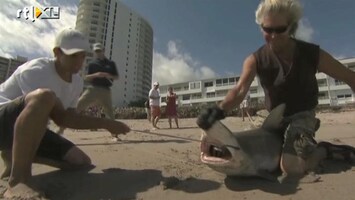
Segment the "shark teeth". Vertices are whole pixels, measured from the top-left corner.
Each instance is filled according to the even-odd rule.
[[[229,152],[227,148],[223,147],[219,147],[212,145],[210,145],[209,150],[209,155],[213,157],[216,157],[223,158],[228,155]]]
[[[210,162],[219,163],[221,164],[229,161],[232,157],[231,153],[226,146],[221,146],[224,145],[220,143],[220,142],[209,137],[203,137],[201,143],[201,160],[205,162]]]

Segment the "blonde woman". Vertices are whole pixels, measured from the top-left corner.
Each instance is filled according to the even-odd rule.
[[[208,129],[216,120],[224,118],[224,112],[232,109],[241,103],[246,95],[253,80],[257,75],[264,90],[266,107],[270,111],[281,103],[286,103],[286,118],[289,123],[285,131],[285,138],[280,167],[285,175],[302,175],[306,172],[311,171],[318,165],[319,161],[336,152],[342,152],[345,154],[350,149],[345,149],[325,142],[317,144],[314,138],[315,132],[319,127],[319,121],[315,116],[315,109],[318,104],[318,88],[316,76],[316,72],[322,72],[349,85],[355,93],[355,73],[344,66],[328,53],[317,45],[299,40],[295,38],[295,33],[302,15],[302,9],[300,3],[296,0],[264,0],[260,2],[255,14],[257,24],[260,28],[261,33],[266,43],[245,59],[241,76],[235,87],[229,92],[225,98],[217,107],[211,108],[200,115],[197,121],[198,125],[204,129]]]

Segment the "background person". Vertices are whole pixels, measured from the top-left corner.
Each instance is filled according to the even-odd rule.
[[[160,106],[160,97],[159,86],[159,82],[155,82],[153,83],[153,87],[149,92],[149,102],[151,113],[151,120],[153,128],[154,129],[159,129],[159,127],[157,127],[157,124],[160,118],[161,113]]]
[[[240,108],[242,117],[242,121],[246,121],[244,120],[246,114],[250,120],[251,120],[249,112],[249,99],[250,99],[249,95],[247,95],[240,104]]]
[[[262,0],[256,11],[256,21],[259,26],[266,43],[245,59],[242,73],[238,82],[234,88],[230,90],[225,98],[218,106],[205,110],[199,117],[197,121],[198,125],[204,129],[208,129],[217,120],[224,118],[224,112],[232,109],[241,103],[248,91],[253,80],[257,75],[264,90],[266,107],[270,111],[281,103],[286,103],[285,118],[289,122],[284,136],[285,138],[283,150],[280,165],[284,175],[295,175],[296,177],[314,169],[322,159],[326,158],[329,152],[334,152],[340,150],[328,145],[317,145],[315,138],[315,132],[319,127],[319,121],[315,116],[315,109],[318,104],[318,88],[316,76],[316,72],[322,72],[338,80],[343,81],[349,85],[355,93],[355,73],[344,66],[324,50],[317,45],[299,40],[295,38],[295,33],[302,15],[302,9],[298,0]]]
[[[106,118],[114,120],[114,111],[112,105],[112,98],[110,86],[111,87],[115,79],[116,81],[119,77],[115,63],[105,57],[103,47],[101,43],[95,43],[93,46],[94,55],[94,59],[88,64],[87,69],[87,74],[84,79],[88,84],[88,85],[79,99],[77,108],[79,112],[83,111],[91,106],[95,106],[102,107]],[[112,134],[113,140],[120,140],[116,134]],[[60,133],[64,130],[62,129],[57,133]]]
[[[2,178],[8,177],[8,188],[3,196],[7,198],[31,199],[41,198],[41,194],[32,189],[30,183],[32,161],[63,169],[77,169],[91,167],[91,160],[87,155],[70,141],[56,134],[47,128],[48,120],[52,120],[59,126],[77,129],[103,128],[114,134],[124,134],[130,131],[129,127],[123,123],[107,119],[96,118],[80,115],[75,109],[78,98],[83,88],[83,81],[78,73],[82,66],[87,52],[90,48],[88,41],[81,33],[73,29],[66,29],[57,34],[53,50],[55,58],[40,58],[29,61],[20,66],[16,70],[5,82],[0,85],[0,148],[5,167]]]
[[[167,102],[166,109],[166,116],[168,117],[169,127],[172,128],[171,119],[174,118],[175,122],[177,128],[179,128],[178,121],[177,111],[177,107],[176,103],[177,97],[176,93],[173,92],[173,88],[171,87],[168,88],[168,93],[166,99],[166,104]]]

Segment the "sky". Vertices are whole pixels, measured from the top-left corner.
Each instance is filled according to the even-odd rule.
[[[154,31],[153,58],[153,81],[158,81],[162,84],[168,84],[201,79],[240,75],[244,58],[252,53],[264,43],[260,29],[255,22],[255,13],[259,0],[120,0],[126,5],[143,17],[150,23]],[[52,56],[52,47],[55,35],[62,27],[75,27],[76,13],[79,0],[1,0],[0,11],[0,56],[13,57],[20,55],[30,59],[45,56]],[[355,0],[300,0],[304,10],[297,37],[303,40],[317,44],[338,59],[344,58],[355,57]],[[34,22],[16,17],[16,10],[32,5],[47,6],[61,6],[60,20],[38,20]]]

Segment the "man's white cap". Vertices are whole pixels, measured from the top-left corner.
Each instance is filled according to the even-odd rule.
[[[69,55],[71,55],[80,52],[90,52],[90,44],[87,38],[80,32],[76,30],[71,28],[68,28],[63,30],[56,36],[55,41],[54,47],[58,47],[62,50],[64,54]]]
[[[99,50],[103,50],[103,47],[101,43],[97,43],[93,44],[93,49],[94,51]]]
[[[155,82],[154,81],[153,86],[159,86],[159,82]]]

